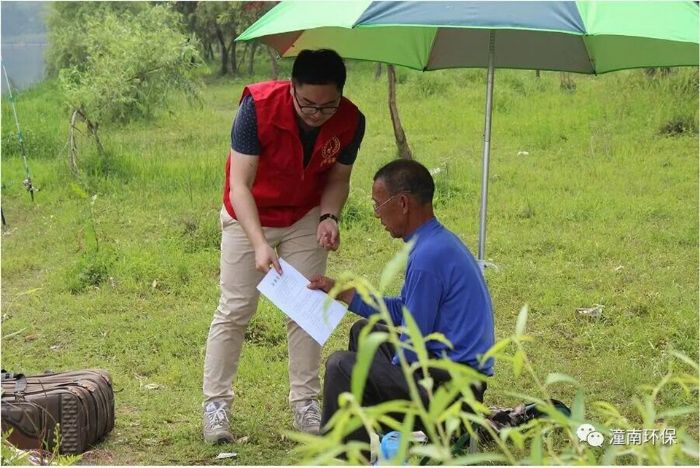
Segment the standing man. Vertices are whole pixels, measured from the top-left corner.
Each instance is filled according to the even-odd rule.
[[[233,441],[228,416],[233,397],[232,383],[237,370],[247,325],[256,309],[259,295],[256,286],[270,267],[283,274],[278,258],[282,257],[307,277],[325,272],[328,251],[339,248],[338,218],[348,195],[351,170],[364,134],[365,118],[355,105],[342,95],[347,71],[340,56],[332,50],[303,50],[294,61],[291,81],[272,81],[253,84],[244,88],[232,130],[230,152],[227,160],[223,204],[220,216],[222,231],[220,270],[221,297],[209,330],[204,367],[203,391],[204,395],[203,435],[206,442],[213,444]],[[309,433],[318,433],[321,418],[318,397],[320,390],[320,345],[294,322],[290,320],[287,324],[290,387],[289,400],[294,416],[294,428]]]
[[[432,203],[435,186],[429,171],[418,162],[409,160],[395,160],[382,167],[375,175],[372,190],[375,214],[392,237],[415,242],[408,259],[404,283],[399,297],[385,297],[384,300],[394,325],[403,327],[403,307],[410,311],[423,336],[436,332],[442,333],[452,344],[451,348],[441,341],[427,341],[426,349],[430,358],[438,359],[443,357],[472,368],[485,376],[493,375],[493,358],[481,364],[479,358],[494,345],[494,328],[491,298],[479,265],[462,241],[438,222],[434,215]],[[393,400],[410,400],[409,387],[391,343],[383,343],[377,351],[369,370],[362,405],[370,406]],[[351,327],[349,351],[338,351],[331,355],[326,364],[322,428],[338,409],[338,398],[341,393],[350,391],[352,370],[356,362],[359,333],[368,320],[361,319]],[[367,317],[378,312],[362,301],[361,296],[351,289],[340,293],[337,298],[349,304],[349,310],[363,317]],[[311,278],[309,288],[329,291],[335,283],[332,279],[318,275]],[[429,368],[429,375],[438,387],[451,379],[450,374],[443,369]],[[475,399],[482,401],[486,386],[485,379],[470,386]],[[348,438],[369,441],[367,432],[361,427]],[[418,385],[423,403],[427,405],[429,397],[423,386]],[[419,368],[413,376],[417,382],[426,377]],[[415,361],[417,356],[407,351],[406,356],[409,362]],[[374,330],[387,331],[387,326],[378,323]],[[401,335],[402,342],[408,337]]]

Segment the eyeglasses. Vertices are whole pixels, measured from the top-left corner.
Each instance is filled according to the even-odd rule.
[[[319,112],[323,115],[332,115],[338,110],[339,106],[324,106],[302,105],[299,101],[296,93],[296,89],[294,87],[293,92],[294,98],[301,112],[305,115],[313,115]]]
[[[386,200],[377,206],[376,201],[373,207],[373,209],[375,214],[379,214],[379,210],[393,199],[399,195],[410,192],[402,191],[391,196]]]

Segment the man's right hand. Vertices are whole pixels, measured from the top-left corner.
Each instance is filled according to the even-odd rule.
[[[261,245],[255,248],[255,265],[257,270],[264,273],[268,273],[270,266],[274,267],[278,274],[282,274],[282,270],[276,253],[270,245],[266,243],[262,243]]]
[[[246,155],[230,149],[230,168],[229,179],[231,183],[229,196],[232,205],[235,209],[237,219],[254,249],[255,255],[255,269],[263,273],[267,273],[272,265],[279,274],[283,274],[276,253],[266,240],[262,229],[256,204],[251,190],[256,176],[259,157],[258,155]]]

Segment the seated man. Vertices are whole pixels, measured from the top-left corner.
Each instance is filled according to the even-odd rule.
[[[403,305],[410,311],[424,336],[434,332],[442,333],[454,345],[451,350],[442,342],[430,341],[425,344],[429,355],[435,358],[446,357],[451,360],[471,367],[488,376],[493,375],[493,359],[479,365],[479,356],[485,353],[494,343],[494,329],[491,299],[480,268],[473,256],[459,238],[442,226],[434,216],[432,202],[435,186],[429,171],[418,162],[407,160],[395,160],[382,167],[375,175],[372,190],[375,213],[392,237],[401,238],[406,242],[415,239],[415,244],[410,253],[400,296],[384,298],[394,324],[403,325]],[[391,400],[410,399],[408,385],[392,346],[386,342],[377,352],[369,371],[363,402],[364,407]],[[355,364],[359,333],[367,321],[361,319],[351,328],[349,351],[336,351],[327,361],[324,388],[324,404],[321,425],[323,428],[338,409],[338,395],[351,389],[352,368]],[[368,317],[377,311],[362,301],[361,296],[351,289],[340,293],[337,298],[349,304],[349,310],[363,317]],[[318,275],[311,278],[309,288],[329,291],[336,281]],[[449,372],[436,368],[429,371],[437,387],[450,379]],[[471,386],[476,399],[482,401],[486,386],[484,382]],[[348,438],[368,441],[368,434],[361,428]],[[428,399],[427,391],[419,385],[424,404]],[[406,353],[409,362],[417,360],[413,353]],[[417,380],[423,377],[419,372],[414,376]],[[386,328],[379,324],[376,329]]]

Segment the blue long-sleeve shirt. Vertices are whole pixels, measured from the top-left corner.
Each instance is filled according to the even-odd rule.
[[[491,298],[480,268],[470,251],[457,236],[443,226],[433,217],[405,238],[405,243],[415,238],[416,242],[409,255],[404,284],[399,297],[384,297],[388,310],[395,325],[403,325],[403,305],[409,310],[424,336],[434,332],[441,332],[454,346],[450,350],[445,344],[431,340],[425,344],[430,356],[438,358],[444,355],[453,361],[469,365],[487,375],[493,375],[493,359],[489,359],[483,366],[479,366],[479,356],[485,353],[494,343],[494,328]],[[349,306],[350,311],[367,318],[377,311],[362,300],[359,294],[355,294]],[[406,353],[409,362],[416,360],[415,354]],[[398,365],[398,358],[394,355],[393,363]],[[407,338],[403,333],[401,338],[404,342]]]

